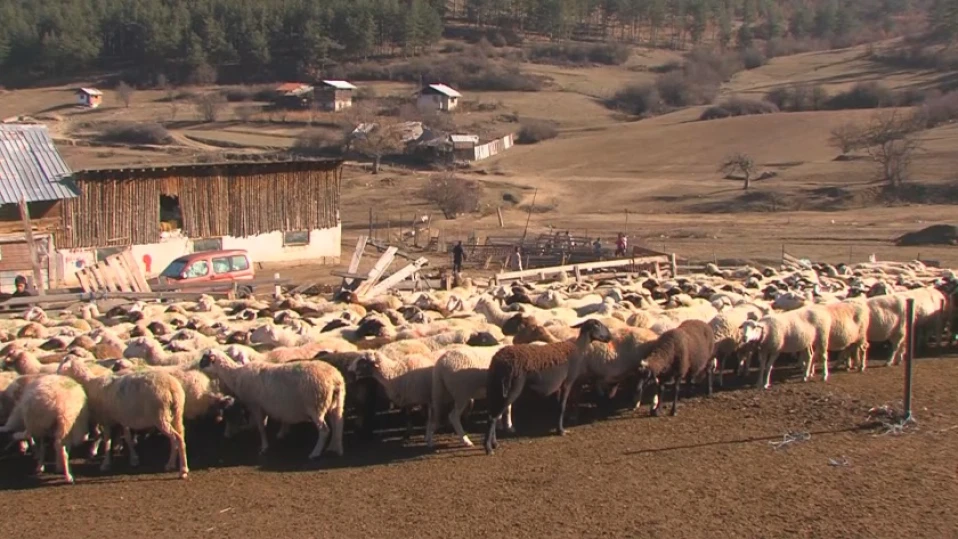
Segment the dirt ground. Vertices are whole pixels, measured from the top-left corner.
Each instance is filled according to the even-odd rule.
[[[464,537],[468,536],[639,537],[954,537],[958,532],[958,482],[954,452],[958,444],[958,397],[951,382],[958,374],[958,361],[922,360],[915,366],[915,428],[898,436],[867,420],[868,409],[885,404],[901,406],[902,368],[876,367],[864,375],[839,372],[827,383],[780,382],[765,393],[750,389],[722,391],[710,400],[700,395],[681,401],[678,417],[649,418],[647,408],[599,419],[597,409],[583,405],[579,421],[564,438],[550,435],[552,402],[520,401],[516,414],[518,437],[500,436],[500,449],[490,458],[479,449],[458,449],[449,434],[441,436],[437,453],[425,452],[420,430],[405,444],[394,437],[363,442],[347,434],[345,456],[307,465],[306,457],[315,435],[308,427],[277,443],[268,457],[257,458],[255,438],[245,435],[216,449],[195,438],[190,450],[192,473],[186,482],[159,471],[166,453],[144,449],[144,470],[128,476],[124,458],[118,459],[116,475],[101,475],[92,464],[75,464],[76,486],[62,486],[54,476],[28,477],[29,462],[17,457],[0,461],[4,504],[0,504],[0,534],[24,538],[47,537],[52,529],[67,529],[76,537],[124,537],[135,531],[184,537],[253,537],[267,534],[290,537]],[[811,438],[776,449],[773,444],[790,432],[807,432]],[[474,415],[466,426],[478,444],[483,421]]]

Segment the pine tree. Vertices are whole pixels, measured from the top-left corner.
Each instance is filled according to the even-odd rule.
[[[726,48],[730,45],[733,35],[733,30],[731,17],[728,10],[721,7],[718,21],[719,27],[719,42],[722,48]]]

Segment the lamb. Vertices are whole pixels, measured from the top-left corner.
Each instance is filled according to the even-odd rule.
[[[697,320],[687,320],[678,327],[662,334],[654,343],[646,358],[640,362],[640,381],[636,401],[636,407],[640,406],[643,387],[650,381],[655,384],[655,394],[650,414],[657,417],[661,399],[662,379],[671,379],[673,383],[673,398],[671,412],[672,417],[677,414],[677,406],[682,380],[690,382],[701,378],[703,374],[707,375],[708,383],[708,395],[711,396],[713,391],[714,357],[715,334],[707,323]],[[600,333],[597,337],[608,337]]]
[[[426,407],[428,425],[432,420],[431,413],[433,369],[437,359],[431,354],[411,354],[391,356],[379,351],[367,351],[353,363],[350,367],[357,378],[370,377],[375,378],[380,384],[393,404],[407,411],[418,406]],[[411,424],[407,423],[406,438],[411,435]],[[427,443],[431,444],[431,439],[427,439]]]
[[[802,354],[807,362],[814,361],[816,357],[826,361],[831,321],[828,310],[820,306],[811,306],[803,308],[767,316],[757,321],[750,320],[743,323],[742,328],[743,344],[752,343],[759,356],[760,368],[756,388],[770,388],[771,372],[775,361],[781,353]]]
[[[170,456],[166,466],[167,471],[174,470],[179,459],[179,477],[185,479],[189,475],[183,418],[186,397],[183,387],[175,377],[162,371],[135,372],[118,377],[112,373],[96,377],[85,364],[75,358],[68,357],[61,363],[59,374],[65,374],[81,384],[88,397],[93,420],[108,434],[113,424],[123,425],[132,467],[140,463],[133,444],[129,429],[140,429],[155,428],[168,438],[170,445]],[[104,439],[105,457],[100,470],[108,471],[112,465],[110,436],[106,435]]]
[[[485,452],[490,456],[498,445],[496,437],[496,424],[521,394],[527,383],[537,392],[546,396],[559,392],[560,408],[557,433],[564,436],[565,430],[563,424],[566,404],[571,388],[568,379],[569,358],[577,351],[575,341],[565,341],[561,343],[508,345],[502,348],[493,356],[487,375],[487,397],[489,420],[489,426],[484,441]]]
[[[432,370],[430,419],[426,431],[426,445],[431,448],[433,444],[433,434],[440,421],[444,409],[451,400],[455,404],[447,417],[465,447],[472,447],[473,443],[463,429],[461,422],[461,415],[474,399],[485,399],[487,371],[493,357],[503,346],[477,347],[457,345],[449,348],[439,357]],[[506,428],[511,429],[510,410],[506,412]]]
[[[342,441],[346,386],[343,376],[334,366],[321,361],[296,362],[283,364],[253,363],[242,365],[233,362],[224,352],[214,349],[204,352],[200,362],[200,369],[218,380],[248,408],[259,431],[261,443],[260,453],[265,453],[269,447],[264,424],[265,416],[287,424],[311,421],[319,430],[318,440],[308,458],[315,459],[320,458],[331,430],[332,434],[330,450],[341,456],[343,452]]]
[[[69,377],[54,375],[37,377],[26,386],[20,399],[4,426],[0,427],[0,432],[13,432],[15,440],[23,441],[31,439],[39,441],[35,456],[37,460],[37,473],[44,472],[45,440],[49,436],[53,441],[57,472],[63,473],[65,481],[71,484],[75,482],[70,470],[68,455],[69,446],[78,445],[86,440],[89,420],[89,411],[86,394],[80,385]]]
[[[169,373],[181,383],[185,392],[185,403],[183,411],[183,420],[194,420],[216,411],[220,411],[232,405],[233,399],[220,393],[216,383],[211,380],[207,375],[196,369],[187,369],[180,366],[164,366],[160,367],[146,366],[140,366],[127,359],[119,359],[112,369],[113,373],[124,374],[153,370]]]

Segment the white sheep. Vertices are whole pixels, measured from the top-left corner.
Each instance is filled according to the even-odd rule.
[[[292,424],[309,421],[319,429],[319,438],[308,458],[320,458],[331,429],[332,435],[330,450],[341,456],[343,452],[342,438],[346,388],[343,376],[334,366],[321,361],[313,361],[278,364],[255,362],[241,365],[236,363],[224,353],[214,349],[204,353],[200,362],[200,369],[218,380],[248,408],[259,431],[261,442],[260,453],[265,453],[269,446],[264,424],[265,416],[285,424]]]
[[[130,454],[130,464],[137,467],[139,460],[132,442],[131,429],[142,429],[155,428],[168,438],[170,445],[170,456],[166,466],[167,471],[174,470],[179,459],[179,476],[184,479],[189,475],[183,419],[186,397],[183,387],[177,379],[168,373],[160,371],[135,372],[118,377],[112,373],[96,377],[83,362],[68,356],[60,366],[60,374],[64,374],[79,382],[88,396],[92,417],[105,434],[104,445],[105,457],[100,469],[104,471],[109,470],[112,465],[110,428],[115,424],[122,425]]]
[[[367,351],[349,366],[350,370],[358,377],[372,377],[378,381],[394,405],[407,411],[418,406],[426,407],[427,424],[431,421],[432,381],[432,374],[437,358],[431,354],[411,354],[391,356],[379,351]],[[407,423],[406,437],[410,436],[411,424]]]
[[[150,337],[136,337],[128,341],[123,353],[124,357],[130,359],[142,359],[151,365],[158,366],[187,365],[197,362],[202,355],[202,351],[192,350],[176,352],[169,352],[165,350],[160,342]]]
[[[72,484],[74,479],[69,466],[68,450],[70,446],[78,445],[86,440],[89,420],[89,411],[86,394],[80,385],[68,377],[56,375],[38,376],[24,388],[22,395],[4,426],[0,427],[0,432],[12,432],[14,440],[23,441],[32,439],[37,441],[37,449],[34,454],[37,461],[37,473],[44,472],[45,442],[47,437],[52,437],[57,471],[63,474],[66,481]]]
[[[454,345],[444,350],[432,369],[431,396],[431,411],[426,430],[426,443],[428,447],[433,447],[433,435],[446,407],[451,400],[454,405],[448,416],[449,421],[465,446],[471,447],[473,443],[463,429],[461,422],[462,412],[476,399],[485,398],[488,367],[493,356],[503,346],[474,347],[463,345]],[[505,415],[506,429],[511,428],[511,419],[508,411]]]
[[[232,404],[232,398],[224,395],[219,391],[218,384],[201,371],[183,366],[159,366],[139,365],[127,359],[120,359],[113,367],[113,372],[120,375],[129,373],[154,370],[168,373],[177,379],[183,387],[186,399],[183,414],[184,420],[194,420],[209,414],[214,411],[221,410]]]
[[[818,358],[827,361],[828,340],[830,329],[830,319],[828,311],[820,306],[810,306],[801,309],[770,315],[757,321],[747,320],[742,326],[743,344],[752,343],[757,349],[760,361],[760,368],[756,387],[767,389],[770,385],[772,369],[777,358],[781,353],[804,354],[805,362],[811,362]]]

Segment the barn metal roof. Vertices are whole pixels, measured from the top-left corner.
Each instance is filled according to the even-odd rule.
[[[353,90],[358,89],[356,86],[346,81],[340,80],[323,80],[322,83],[328,86],[332,87],[336,89],[349,90]]]
[[[429,84],[428,88],[440,93],[449,97],[461,97],[460,93],[452,88],[444,84]]]
[[[102,96],[103,94],[100,90],[93,88],[79,88],[76,92],[87,94],[93,96]]]
[[[28,202],[51,201],[77,197],[79,193],[70,178],[72,172],[57,151],[46,127],[42,125],[0,124],[0,204],[18,203],[22,198]]]

